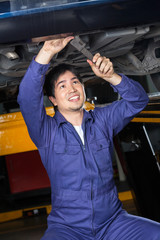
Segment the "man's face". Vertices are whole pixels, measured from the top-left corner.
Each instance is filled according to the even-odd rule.
[[[54,91],[55,97],[50,97],[50,99],[54,105],[55,106],[57,106],[59,111],[63,114],[64,113],[72,112],[81,110],[85,101],[85,95],[84,88],[80,81],[78,79],[72,72],[68,71],[64,72],[66,73],[60,75],[57,81],[56,83],[55,81],[55,93]]]

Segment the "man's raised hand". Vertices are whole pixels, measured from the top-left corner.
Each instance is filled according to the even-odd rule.
[[[48,64],[55,54],[56,54],[62,50],[74,37],[72,36],[68,36],[68,37],[56,39],[48,40],[50,41],[45,41],[43,46],[36,57],[35,60],[36,61],[41,64]]]

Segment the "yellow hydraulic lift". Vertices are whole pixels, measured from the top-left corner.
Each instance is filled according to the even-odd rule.
[[[16,153],[25,152],[35,150],[37,149],[33,142],[31,140],[28,133],[26,125],[22,116],[21,112],[14,112],[16,113],[12,113],[0,115],[0,156],[3,156]],[[46,110],[47,115],[53,116],[54,115],[54,111],[53,107],[47,107]],[[94,105],[87,102],[85,104],[85,109],[87,110],[94,109]]]
[[[160,111],[142,111],[139,116],[135,117],[132,121],[132,122],[147,123],[160,123],[160,116]],[[152,116],[152,117],[146,117],[148,116],[146,115],[152,115]],[[159,115],[159,117],[157,117],[158,115]],[[154,116],[156,116],[156,117],[153,117]]]
[[[35,150],[37,149],[33,142],[32,142],[30,138],[23,118],[21,113],[19,112],[14,112],[16,113],[12,113],[0,115],[0,156],[3,156],[11,154],[30,151]],[[132,122],[155,123],[160,123],[160,115],[160,111],[142,111],[139,115],[132,120]],[[47,107],[46,109],[46,113],[51,116],[53,117],[54,113],[53,107]],[[85,104],[85,109],[87,110],[94,109],[94,105],[87,102]],[[147,117],[147,115],[152,115],[159,116],[159,117],[152,118],[154,117]]]

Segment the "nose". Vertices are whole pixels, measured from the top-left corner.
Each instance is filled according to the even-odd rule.
[[[68,92],[71,93],[69,92],[73,93],[71,92],[76,92],[76,88],[75,87],[71,82],[68,87]]]

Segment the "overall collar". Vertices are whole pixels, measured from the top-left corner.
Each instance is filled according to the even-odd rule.
[[[68,122],[62,114],[57,110],[54,117],[57,123],[58,127],[62,124],[64,123],[68,123]],[[83,117],[82,126],[86,121],[91,120],[93,123],[93,118],[90,112],[89,112],[84,109],[83,110]]]

